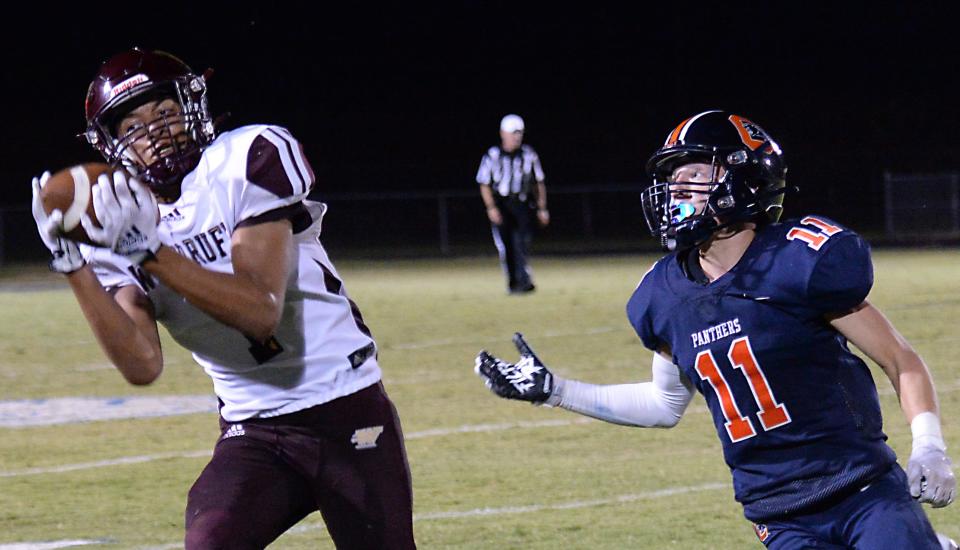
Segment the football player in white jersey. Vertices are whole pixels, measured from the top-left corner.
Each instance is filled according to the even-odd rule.
[[[103,64],[89,88],[86,104],[88,141],[112,164],[127,169],[100,179],[92,196],[100,228],[85,217],[81,223],[99,247],[80,246],[57,235],[62,213],[44,214],[37,198],[48,174],[34,180],[34,213],[41,236],[54,255],[51,267],[65,275],[102,349],[131,384],[150,384],[164,367],[156,322],[162,322],[176,341],[188,349],[213,380],[220,407],[221,434],[212,458],[188,493],[185,548],[262,548],[314,510],[320,510],[338,548],[413,548],[412,489],[399,419],[382,386],[376,344],[319,240],[324,205],[306,199],[315,179],[300,145],[285,128],[263,125],[248,126],[216,135],[207,107],[205,81],[180,60],[168,53],[135,49],[114,56]]]

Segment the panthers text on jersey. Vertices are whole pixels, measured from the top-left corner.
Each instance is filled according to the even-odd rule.
[[[183,179],[181,197],[174,203],[160,205],[159,233],[162,243],[213,272],[232,273],[231,236],[236,228],[265,221],[287,218],[294,224],[294,242],[282,318],[273,337],[265,343],[254,343],[238,331],[219,322],[193,306],[137,266],[103,248],[82,247],[103,287],[137,285],[151,298],[158,320],[178,343],[187,348],[212,379],[224,419],[233,422],[254,417],[270,417],[305,409],[355,392],[377,382],[381,377],[374,340],[319,240],[324,205],[305,200],[315,179],[298,143],[285,128],[257,124],[224,133],[205,149],[198,167]]]
[[[745,516],[754,522],[793,513],[865,483],[887,470],[896,458],[885,442],[876,385],[866,364],[849,350],[847,342],[826,320],[825,315],[848,311],[864,301],[872,285],[873,275],[869,247],[858,235],[825,218],[809,216],[761,228],[736,266],[708,285],[688,279],[681,264],[683,253],[673,253],[658,261],[642,280],[627,305],[628,318],[646,347],[655,350],[669,345],[674,361],[705,397],[732,474],[736,499],[743,505]]]

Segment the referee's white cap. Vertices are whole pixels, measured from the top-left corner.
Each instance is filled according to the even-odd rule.
[[[518,132],[522,132],[525,128],[523,119],[519,116],[515,114],[508,114],[502,118],[500,125],[500,130],[509,133]]]

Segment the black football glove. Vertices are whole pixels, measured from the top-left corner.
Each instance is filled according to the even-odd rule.
[[[520,353],[520,359],[515,365],[505,362],[483,350],[478,355],[475,362],[475,372],[483,379],[490,390],[500,397],[527,401],[538,404],[548,400],[554,388],[554,378],[552,374],[536,355],[523,338],[522,334],[518,332],[513,336],[513,341]]]

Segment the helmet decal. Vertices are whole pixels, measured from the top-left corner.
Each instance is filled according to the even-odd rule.
[[[137,74],[125,80],[114,86],[110,86],[109,82],[104,83],[105,91],[108,98],[112,99],[121,93],[130,89],[137,85],[141,84],[150,80],[148,76],[143,74]]]
[[[743,143],[752,150],[755,150],[769,140],[769,136],[758,126],[749,120],[740,116],[731,114],[729,119],[737,130]]]

